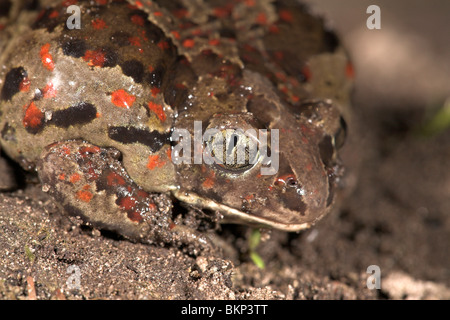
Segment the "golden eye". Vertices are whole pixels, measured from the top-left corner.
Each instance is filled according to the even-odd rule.
[[[222,169],[239,172],[240,171],[245,171],[253,167],[257,162],[259,158],[258,141],[251,134],[247,133],[240,129],[223,129],[211,136],[206,142],[206,147],[217,166]]]

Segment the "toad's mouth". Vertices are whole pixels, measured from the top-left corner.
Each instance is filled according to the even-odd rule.
[[[289,232],[294,232],[304,230],[309,228],[313,225],[315,221],[311,222],[287,223],[282,223],[282,222],[260,216],[253,215],[242,211],[224,204],[219,203],[213,200],[202,197],[192,192],[187,192],[183,190],[176,190],[172,192],[176,198],[183,202],[187,203],[191,205],[219,212],[224,213],[224,216],[220,223],[233,223],[246,224],[253,227],[267,227]]]

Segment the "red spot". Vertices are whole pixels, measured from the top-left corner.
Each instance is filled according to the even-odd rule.
[[[43,8],[39,13],[35,21],[35,22],[39,22],[44,16],[46,12],[45,8],[44,10]]]
[[[267,17],[265,13],[264,12],[260,12],[262,13],[259,13],[256,19],[256,22],[259,24],[263,25],[267,24]]]
[[[5,25],[4,24],[0,24],[0,31],[2,31],[5,27]]]
[[[155,97],[156,97],[158,93],[160,93],[161,90],[158,88],[151,88],[152,96]]]
[[[170,161],[172,161],[172,147],[169,146],[166,152],[167,156]]]
[[[131,21],[132,23],[140,26],[144,26],[145,22],[145,21],[142,16],[138,15],[135,15],[131,16]]]
[[[128,94],[124,89],[120,89],[115,91],[111,93],[111,99],[112,103],[118,107],[126,108],[130,108],[133,104],[136,98],[135,96]]]
[[[160,168],[164,166],[166,163],[165,161],[161,161],[159,155],[150,155],[148,159],[147,168],[150,170],[152,170],[156,168]]]
[[[310,127],[303,124],[300,127],[302,133],[307,136],[311,136],[315,134],[314,129],[313,131]]]
[[[62,149],[61,149],[63,154],[68,155],[72,154],[71,153],[71,152],[70,148],[66,147],[62,147]]]
[[[275,51],[274,54],[275,59],[279,60],[283,60],[284,56],[284,55],[283,51]]]
[[[44,98],[51,98],[56,97],[57,93],[57,91],[54,87],[53,83],[51,82],[50,81],[42,91]]]
[[[354,69],[352,63],[348,62],[346,66],[346,74],[347,78],[352,79],[354,78],[355,74]]]
[[[75,173],[71,175],[69,179],[69,180],[71,183],[75,183],[81,180],[81,176],[77,173]]]
[[[145,41],[149,41],[148,37],[146,35],[146,30],[142,30],[144,29],[140,30],[139,31],[139,32],[141,36],[141,38]]]
[[[89,167],[88,172],[88,174],[86,176],[88,181],[94,181],[98,179],[99,178],[99,174],[98,174],[93,166],[93,164]]]
[[[156,16],[162,17],[163,15],[163,13],[159,11],[157,11],[153,13],[155,17]]]
[[[149,66],[148,69],[150,72],[154,72],[155,68],[153,66]]]
[[[170,47],[168,42],[166,41],[160,41],[157,45],[163,50],[168,49]]]
[[[287,80],[286,77],[286,75],[282,72],[279,71],[275,73],[275,76],[280,80],[284,82]]]
[[[96,118],[99,118],[103,115],[99,112],[96,113]]]
[[[162,106],[159,104],[153,103],[155,102],[150,101],[148,104],[149,109],[157,115],[161,122],[164,122],[166,119],[166,115],[164,111]]]
[[[256,2],[255,0],[245,0],[245,2],[246,6],[251,7],[255,6]]]
[[[203,32],[200,28],[196,28],[195,30],[194,28],[191,32],[192,35],[195,36],[200,36],[204,33]]]
[[[125,184],[125,179],[121,176],[118,174],[114,172],[111,172],[107,177],[107,182],[108,186],[121,186]]]
[[[218,18],[224,18],[230,15],[233,7],[231,6],[233,5],[229,4],[223,7],[220,7],[214,8],[214,15]]]
[[[130,4],[127,4],[127,7],[132,10],[134,10],[138,9],[138,7],[134,5]]]
[[[146,198],[150,195],[148,193],[142,190],[138,190],[137,194],[139,194],[137,195],[142,198]]]
[[[310,80],[312,76],[311,70],[310,70],[309,66],[305,65],[302,70],[301,73],[302,71],[303,76],[304,76],[306,81],[310,81]]]
[[[93,197],[93,194],[89,191],[85,190],[81,190],[77,192],[77,196],[81,201],[89,203]]]
[[[183,46],[186,48],[193,48],[195,45],[195,41],[192,39],[185,39],[183,42]]]
[[[254,199],[255,195],[253,194],[249,195],[248,195],[243,198],[249,202]]]
[[[131,44],[135,46],[140,47],[141,45],[140,38],[138,37],[130,37],[128,40],[130,43]]]
[[[109,0],[96,0],[96,3],[99,5],[106,5],[107,4]]]
[[[64,181],[65,179],[65,174],[63,173],[61,173],[58,177],[59,180]]]
[[[136,211],[132,211],[127,213],[128,218],[134,222],[138,222],[138,223],[142,221],[143,219],[140,213],[141,212]]]
[[[215,182],[214,181],[211,177],[207,177],[209,178],[206,178],[202,184],[202,187],[206,189],[211,189],[214,185]]]
[[[283,10],[280,10],[278,14],[279,14],[280,19],[286,22],[291,23],[293,21],[293,17],[291,12],[285,9],[281,9]]]
[[[306,166],[306,170],[308,171],[312,171],[313,167],[312,163],[308,163]]]
[[[135,2],[137,7],[140,8],[144,7],[143,6],[142,2],[141,1],[137,1]]]
[[[175,31],[171,31],[171,32],[174,36],[176,39],[180,39],[180,35],[178,31],[174,30]]]
[[[119,202],[119,206],[123,209],[129,211],[127,210],[132,210],[135,208],[136,204],[136,199],[133,197],[127,196],[125,197],[120,199]]]
[[[31,102],[26,108],[25,115],[23,119],[23,125],[28,128],[34,129],[38,129],[41,124],[44,117],[44,115],[42,111],[35,106],[34,102]]]
[[[98,49],[94,51],[92,50],[86,50],[85,54],[83,58],[88,64],[89,66],[102,67],[104,64],[106,59],[105,55],[106,56],[105,52],[101,49]]]
[[[246,51],[253,52],[257,52],[257,49],[254,47],[248,44],[244,44],[244,48]]]
[[[179,19],[181,19],[185,18],[188,14],[188,10],[186,9],[178,9],[173,12],[173,15]]]
[[[100,152],[100,148],[95,146],[84,146],[79,148],[79,153],[82,155],[84,155],[96,153]]]
[[[62,3],[63,6],[68,7],[71,5],[77,4],[78,1],[76,0],[64,0]]]
[[[280,32],[279,28],[276,24],[272,24],[269,28],[269,32],[273,34],[278,34]]]
[[[53,71],[55,66],[54,63],[52,55],[49,53],[50,47],[50,43],[46,43],[41,47],[40,54],[41,59],[42,63],[47,70]]]
[[[107,28],[107,24],[106,23],[103,19],[99,18],[96,19],[91,21],[92,26],[96,29],[99,30]]]
[[[27,92],[29,91],[31,82],[30,81],[28,77],[24,77],[20,83],[19,86],[19,90],[22,92]]]
[[[280,88],[281,92],[283,92],[284,94],[288,94],[289,90],[285,85],[279,85],[283,87]]]
[[[215,183],[215,172],[211,170],[209,172],[209,176],[207,177],[206,178],[202,184],[202,187],[206,189],[209,189],[213,187]],[[202,166],[202,172],[206,172],[206,167],[204,166]]]
[[[53,10],[49,15],[49,18],[55,18],[59,16],[59,12],[57,10]]]
[[[219,45],[220,44],[220,40],[218,39],[210,39],[209,42],[210,45],[215,46]]]

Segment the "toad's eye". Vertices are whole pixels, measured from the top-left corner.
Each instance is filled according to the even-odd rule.
[[[238,173],[239,172],[246,171],[253,167],[257,163],[259,158],[258,141],[255,133],[250,130],[245,132],[241,129],[226,129],[218,130],[219,129],[211,131],[213,132],[205,139],[207,153],[209,153],[213,161],[218,168]]]

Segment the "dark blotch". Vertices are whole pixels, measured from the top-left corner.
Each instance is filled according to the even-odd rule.
[[[330,52],[334,52],[339,45],[339,40],[337,36],[334,32],[326,30],[324,32],[324,43],[326,46],[326,51]]]
[[[144,67],[142,63],[139,61],[134,59],[132,60],[128,60],[121,64],[121,67],[124,74],[133,78],[135,82],[140,83],[142,82],[144,74]]]
[[[31,0],[26,2],[25,5],[24,9],[30,11],[35,11],[40,8],[40,5],[39,0]]]
[[[67,128],[72,125],[82,125],[90,122],[96,118],[97,111],[94,105],[86,102],[81,102],[66,109],[53,112],[52,119],[46,123],[63,128]]]
[[[341,115],[340,120],[340,127],[338,131],[335,136],[335,147],[336,149],[340,149],[344,144],[347,136],[347,125],[343,117]]]
[[[299,212],[301,216],[304,216],[306,211],[307,207],[303,200],[301,196],[298,195],[294,188],[293,188],[283,194],[279,199],[283,204],[285,207],[297,212]]]
[[[121,30],[117,32],[114,32],[110,37],[110,42],[120,47],[124,47],[129,46],[129,39],[131,36],[131,34],[127,32]]]
[[[159,150],[166,144],[170,142],[169,138],[171,134],[167,133],[161,133],[155,130],[150,132],[150,131],[144,129],[140,129],[133,127],[110,127],[108,130],[108,134],[110,138],[114,140],[125,144],[138,143],[148,146],[153,153]]]
[[[5,82],[3,87],[1,91],[1,100],[10,100],[20,89],[20,83],[21,83],[23,79],[27,77],[27,73],[23,67],[12,68],[6,75],[5,78]]]
[[[319,148],[320,154],[322,161],[327,167],[331,166],[331,161],[334,153],[334,149],[331,137],[327,135],[322,140],[319,144]]]
[[[108,48],[103,50],[105,53],[105,61],[103,65],[103,67],[113,67],[117,65],[118,63],[118,54],[113,50]]]
[[[157,43],[163,39],[164,37],[165,39],[164,33],[161,29],[152,23],[148,20],[148,15],[144,11],[138,10],[133,10],[133,11],[129,13],[130,20],[132,16],[139,16],[143,19],[144,23],[144,27],[146,31],[146,35],[150,42]],[[164,1],[167,2],[171,2],[169,1]],[[164,7],[166,4],[165,2]]]
[[[166,70],[165,69],[164,67],[160,65],[161,66],[156,67],[154,71],[148,75],[147,80],[148,83],[152,86],[158,88],[160,88],[162,84],[164,75]]]
[[[10,126],[8,122],[6,122],[3,128],[0,133],[3,140],[8,141],[16,142],[15,128],[11,126]]]
[[[164,96],[165,102],[174,108],[178,108],[182,109],[182,104],[187,102],[188,91],[186,88],[178,87],[172,84],[168,86],[168,87],[164,92]]]
[[[70,56],[77,58],[83,57],[87,48],[86,42],[80,39],[72,39],[67,41],[61,46],[61,47],[65,55]]]
[[[36,21],[31,26],[33,30],[39,29],[43,29],[45,28],[50,33],[52,33],[56,27],[60,24],[64,23],[64,28],[68,28],[66,26],[66,19],[64,15],[56,18],[52,18],[49,16],[53,13],[54,9],[55,8],[49,8],[44,11],[40,14],[39,15]]]
[[[3,0],[4,1],[0,1],[0,17],[4,16],[8,16],[10,8],[11,8],[11,1]]]
[[[219,32],[220,36],[223,38],[229,38],[234,39],[236,38],[236,34],[234,30],[233,29],[224,27]]]

